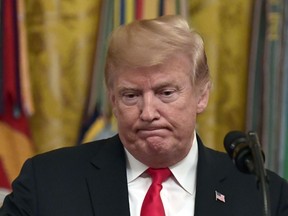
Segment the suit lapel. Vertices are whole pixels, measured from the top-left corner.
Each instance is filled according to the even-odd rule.
[[[229,209],[231,206],[227,204],[227,197],[225,197],[225,191],[223,191],[223,184],[226,180],[226,171],[224,163],[222,169],[218,166],[222,164],[215,155],[215,152],[212,153],[213,150],[208,149],[204,147],[199,137],[198,137],[198,145],[199,153],[197,169],[197,176],[195,206],[195,216],[210,215],[229,215],[230,210]],[[216,191],[220,193],[219,196],[223,195],[225,200],[216,199]]]
[[[87,183],[94,212],[94,216],[103,215],[130,216],[126,169],[126,163],[124,150],[118,136],[113,137],[106,142],[91,161],[91,168],[92,170],[87,177]],[[214,154],[218,155],[213,150],[207,149],[202,143],[199,137],[197,137],[198,141],[199,156],[197,168],[197,179],[195,205],[195,216],[212,215],[228,215],[231,211],[231,207],[226,200],[223,202],[216,199],[215,191],[216,191],[225,196],[224,183],[227,177],[227,170],[224,163]],[[223,165],[223,168],[218,167]],[[229,200],[226,196],[225,199]]]
[[[91,164],[93,171],[87,177],[87,182],[92,204],[95,216],[102,215],[113,215],[124,216],[130,215],[127,183],[125,155],[123,147],[117,135],[106,144],[102,146],[102,148],[95,157],[91,160]]]

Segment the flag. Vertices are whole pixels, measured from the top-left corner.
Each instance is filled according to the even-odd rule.
[[[216,201],[218,200],[224,203],[225,203],[225,196],[217,191],[215,191],[215,195]]]
[[[18,0],[3,0],[1,3],[1,14],[3,19],[1,21],[1,42],[2,46],[1,53],[1,65],[0,65],[2,74],[1,99],[0,126],[0,166],[0,187],[2,191],[3,188],[10,189],[10,183],[18,174],[25,160],[33,155],[34,151],[30,137],[30,130],[27,117],[23,109],[23,101],[21,97],[21,93],[20,70],[23,69],[18,63],[20,58],[19,51],[20,48],[18,34],[19,36],[18,21],[19,15],[16,10],[21,7],[17,7]]]

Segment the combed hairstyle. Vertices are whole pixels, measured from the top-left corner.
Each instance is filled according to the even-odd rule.
[[[154,19],[138,20],[126,25],[121,26],[113,31],[110,37],[106,60],[105,73],[105,81],[108,88],[112,87],[113,81],[113,73],[117,73],[117,70],[127,67],[131,68],[144,67],[148,67],[161,64],[168,58],[177,53],[183,53],[189,57],[191,64],[191,80],[193,85],[201,87],[207,86],[207,83],[210,87],[210,78],[204,46],[203,40],[198,33],[190,28],[186,20],[180,16],[172,15],[168,15]]]

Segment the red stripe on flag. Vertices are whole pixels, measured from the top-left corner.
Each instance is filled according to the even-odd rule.
[[[136,11],[135,18],[138,20],[143,18],[143,0],[137,0],[136,3]]]
[[[3,92],[4,110],[2,115],[0,115],[0,120],[5,122],[15,129],[20,131],[30,137],[30,133],[27,120],[24,114],[21,109],[20,91],[19,84],[19,68],[17,64],[19,64],[17,51],[18,49],[17,21],[16,2],[15,0],[7,0],[3,2],[3,48],[2,52],[3,60]]]

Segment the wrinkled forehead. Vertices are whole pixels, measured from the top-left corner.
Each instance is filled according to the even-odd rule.
[[[125,74],[126,78],[128,76],[134,77],[133,76],[140,73],[144,76],[148,76],[153,74],[157,72],[158,75],[162,76],[166,76],[169,74],[174,73],[176,74],[183,73],[187,74],[187,78],[192,80],[192,65],[189,58],[186,55],[178,53],[170,56],[162,62],[155,65],[143,66],[134,67],[129,65],[119,63],[112,66],[114,67],[110,69],[110,73],[108,77],[108,81],[109,85],[108,87],[113,87],[113,85],[115,78],[118,78],[124,74]]]

